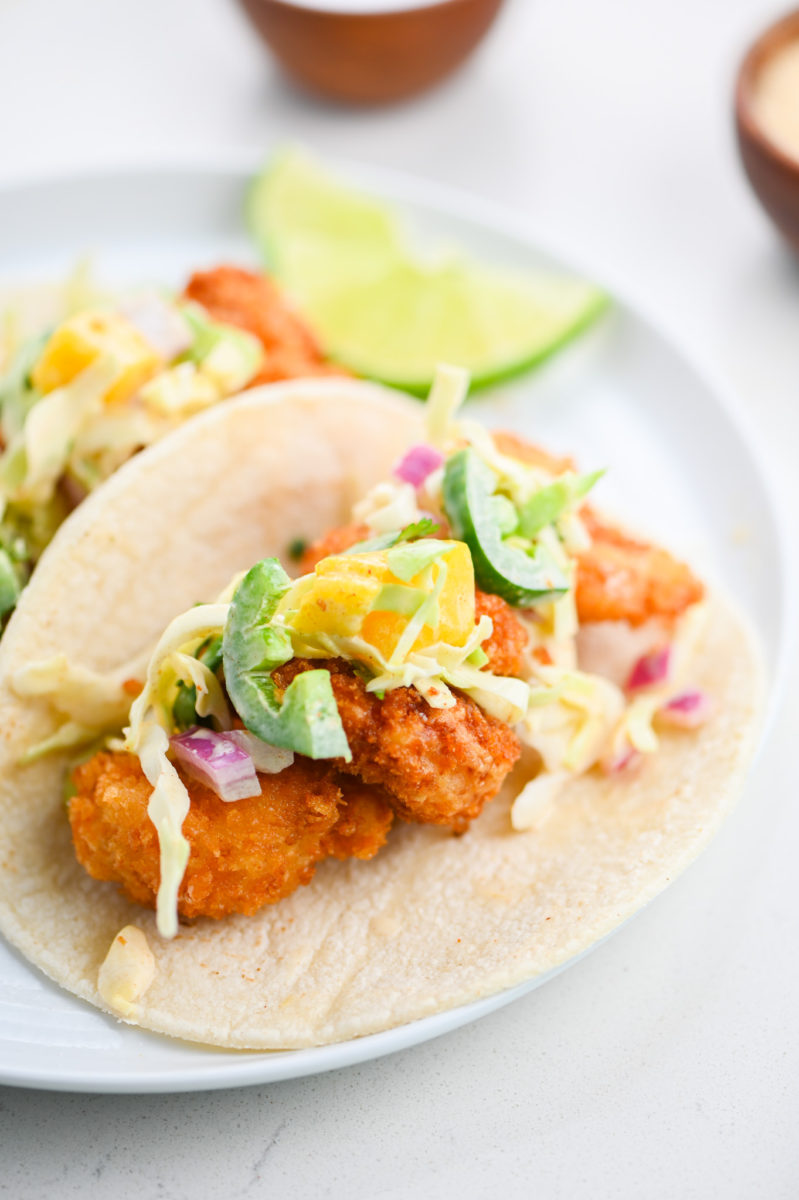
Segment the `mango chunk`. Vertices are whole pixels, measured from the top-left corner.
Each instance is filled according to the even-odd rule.
[[[292,628],[299,634],[311,637],[315,634],[348,637],[358,636],[375,648],[385,660],[390,659],[408,625],[435,588],[443,569],[445,577],[437,603],[428,612],[408,652],[420,650],[440,641],[460,647],[475,629],[474,577],[471,557],[466,544],[453,541],[430,568],[406,581],[398,579],[388,567],[388,551],[335,555],[318,562],[313,576],[303,582],[291,620]]]
[[[106,402],[113,404],[126,401],[163,367],[163,361],[138,330],[121,315],[99,311],[82,311],[58,326],[51,336],[32,372],[32,381],[35,388],[45,394],[68,384],[82,371],[103,354],[113,355],[119,366],[117,377],[105,396]]]

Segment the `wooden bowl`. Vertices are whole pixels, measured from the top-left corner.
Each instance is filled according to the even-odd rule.
[[[736,127],[739,150],[747,176],[760,202],[778,229],[795,251],[799,252],[799,158],[793,159],[771,139],[758,118],[755,97],[761,71],[774,54],[790,42],[799,39],[799,10],[787,15],[768,28],[751,46],[740,67],[737,80],[735,100]]]
[[[385,103],[405,98],[432,86],[458,67],[478,45],[492,23],[504,0],[383,0],[383,4],[371,0],[240,0],[256,29],[289,74],[303,86],[320,95],[353,104]]]

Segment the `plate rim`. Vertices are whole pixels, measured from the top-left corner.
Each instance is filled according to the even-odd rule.
[[[562,264],[564,268],[589,277],[661,340],[703,386],[720,419],[728,422],[745,448],[762,489],[773,528],[779,576],[779,619],[775,637],[779,651],[759,736],[757,754],[763,749],[778,711],[798,634],[789,618],[796,597],[797,567],[788,539],[787,505],[782,502],[780,487],[768,469],[764,442],[742,401],[723,377],[660,314],[654,315],[647,300],[635,288],[615,280],[611,271],[594,268],[591,253],[580,253],[578,266],[559,236],[523,216],[518,210],[411,172],[322,153],[322,160],[368,189],[394,197],[399,204],[419,205],[501,232]],[[53,1069],[0,1068],[0,1084],[45,1090],[113,1094],[149,1094],[200,1091],[273,1083],[330,1071],[389,1055],[448,1033],[494,1011],[537,988],[576,963],[629,923],[630,918],[590,947],[542,975],[479,1000],[390,1029],[330,1045],[283,1051],[218,1051],[219,1066],[206,1064],[120,1075],[64,1072]],[[0,199],[65,184],[83,185],[155,175],[224,177],[245,187],[272,151],[257,154],[236,149],[208,154],[189,153],[148,155],[103,166],[85,165],[68,171],[47,169],[0,181]]]

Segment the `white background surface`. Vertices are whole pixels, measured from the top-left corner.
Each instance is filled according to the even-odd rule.
[[[0,1191],[16,1197],[192,1196],[503,1197],[792,1198],[799,1195],[799,922],[795,862],[799,841],[796,697],[789,694],[741,807],[700,862],[637,920],[583,963],[528,998],[462,1031],[394,1057],[315,1079],[236,1092],[155,1098],[71,1097],[6,1089],[0,1095]],[[404,107],[365,114],[323,108],[286,88],[230,0],[117,3],[100,0],[0,0],[1,178],[95,165],[262,147],[292,137],[330,154],[408,169],[511,205],[581,259],[618,280],[730,387],[756,419],[795,528],[799,510],[799,269],[776,242],[740,177],[731,133],[730,95],[735,63],[746,41],[774,12],[760,0],[639,0],[512,0],[479,58],[440,91]]]

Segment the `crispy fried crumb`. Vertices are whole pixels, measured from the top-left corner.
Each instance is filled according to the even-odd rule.
[[[339,775],[337,781],[342,794],[342,805],[336,824],[323,840],[323,853],[339,859],[354,857],[360,859],[371,859],[385,843],[394,820],[394,812],[387,797],[380,788],[367,785],[355,777]]]
[[[493,623],[493,631],[491,637],[481,644],[489,659],[486,669],[497,675],[516,676],[522,671],[524,651],[529,640],[528,634],[514,613],[510,605],[500,597],[477,590],[475,594],[476,619],[483,615],[488,615]]]
[[[252,914],[265,904],[276,902],[312,878],[316,864],[327,855],[369,857],[383,845],[391,820],[383,799],[364,794],[344,799],[331,763],[315,763],[298,755],[293,765],[276,775],[260,775],[262,795],[230,803],[223,802],[210,789],[183,776],[192,801],[183,829],[192,849],[177,903],[182,917],[223,917],[232,913]],[[127,754],[101,752],[73,772],[77,790],[68,807],[77,858],[92,877],[118,882],[129,899],[153,908],[160,876],[157,834],[146,812],[152,790],[136,758]]]
[[[651,544],[633,539],[612,526],[606,524],[586,507],[581,514],[592,539],[592,545],[578,556],[576,599],[579,620],[584,623],[620,619],[635,627],[654,617],[674,621],[691,605],[703,599],[704,587],[687,565],[675,559],[666,551]]]
[[[467,697],[458,694],[453,708],[435,709],[413,689],[401,687],[388,691],[382,700],[367,691],[364,683],[342,659],[315,661],[295,659],[274,673],[279,686],[284,687],[300,672],[322,666],[330,671],[333,691],[352,755],[352,763],[337,762],[340,770],[384,789],[397,814],[410,821],[451,826],[463,831],[497,793],[520,753],[520,745],[512,728],[487,715]]]

